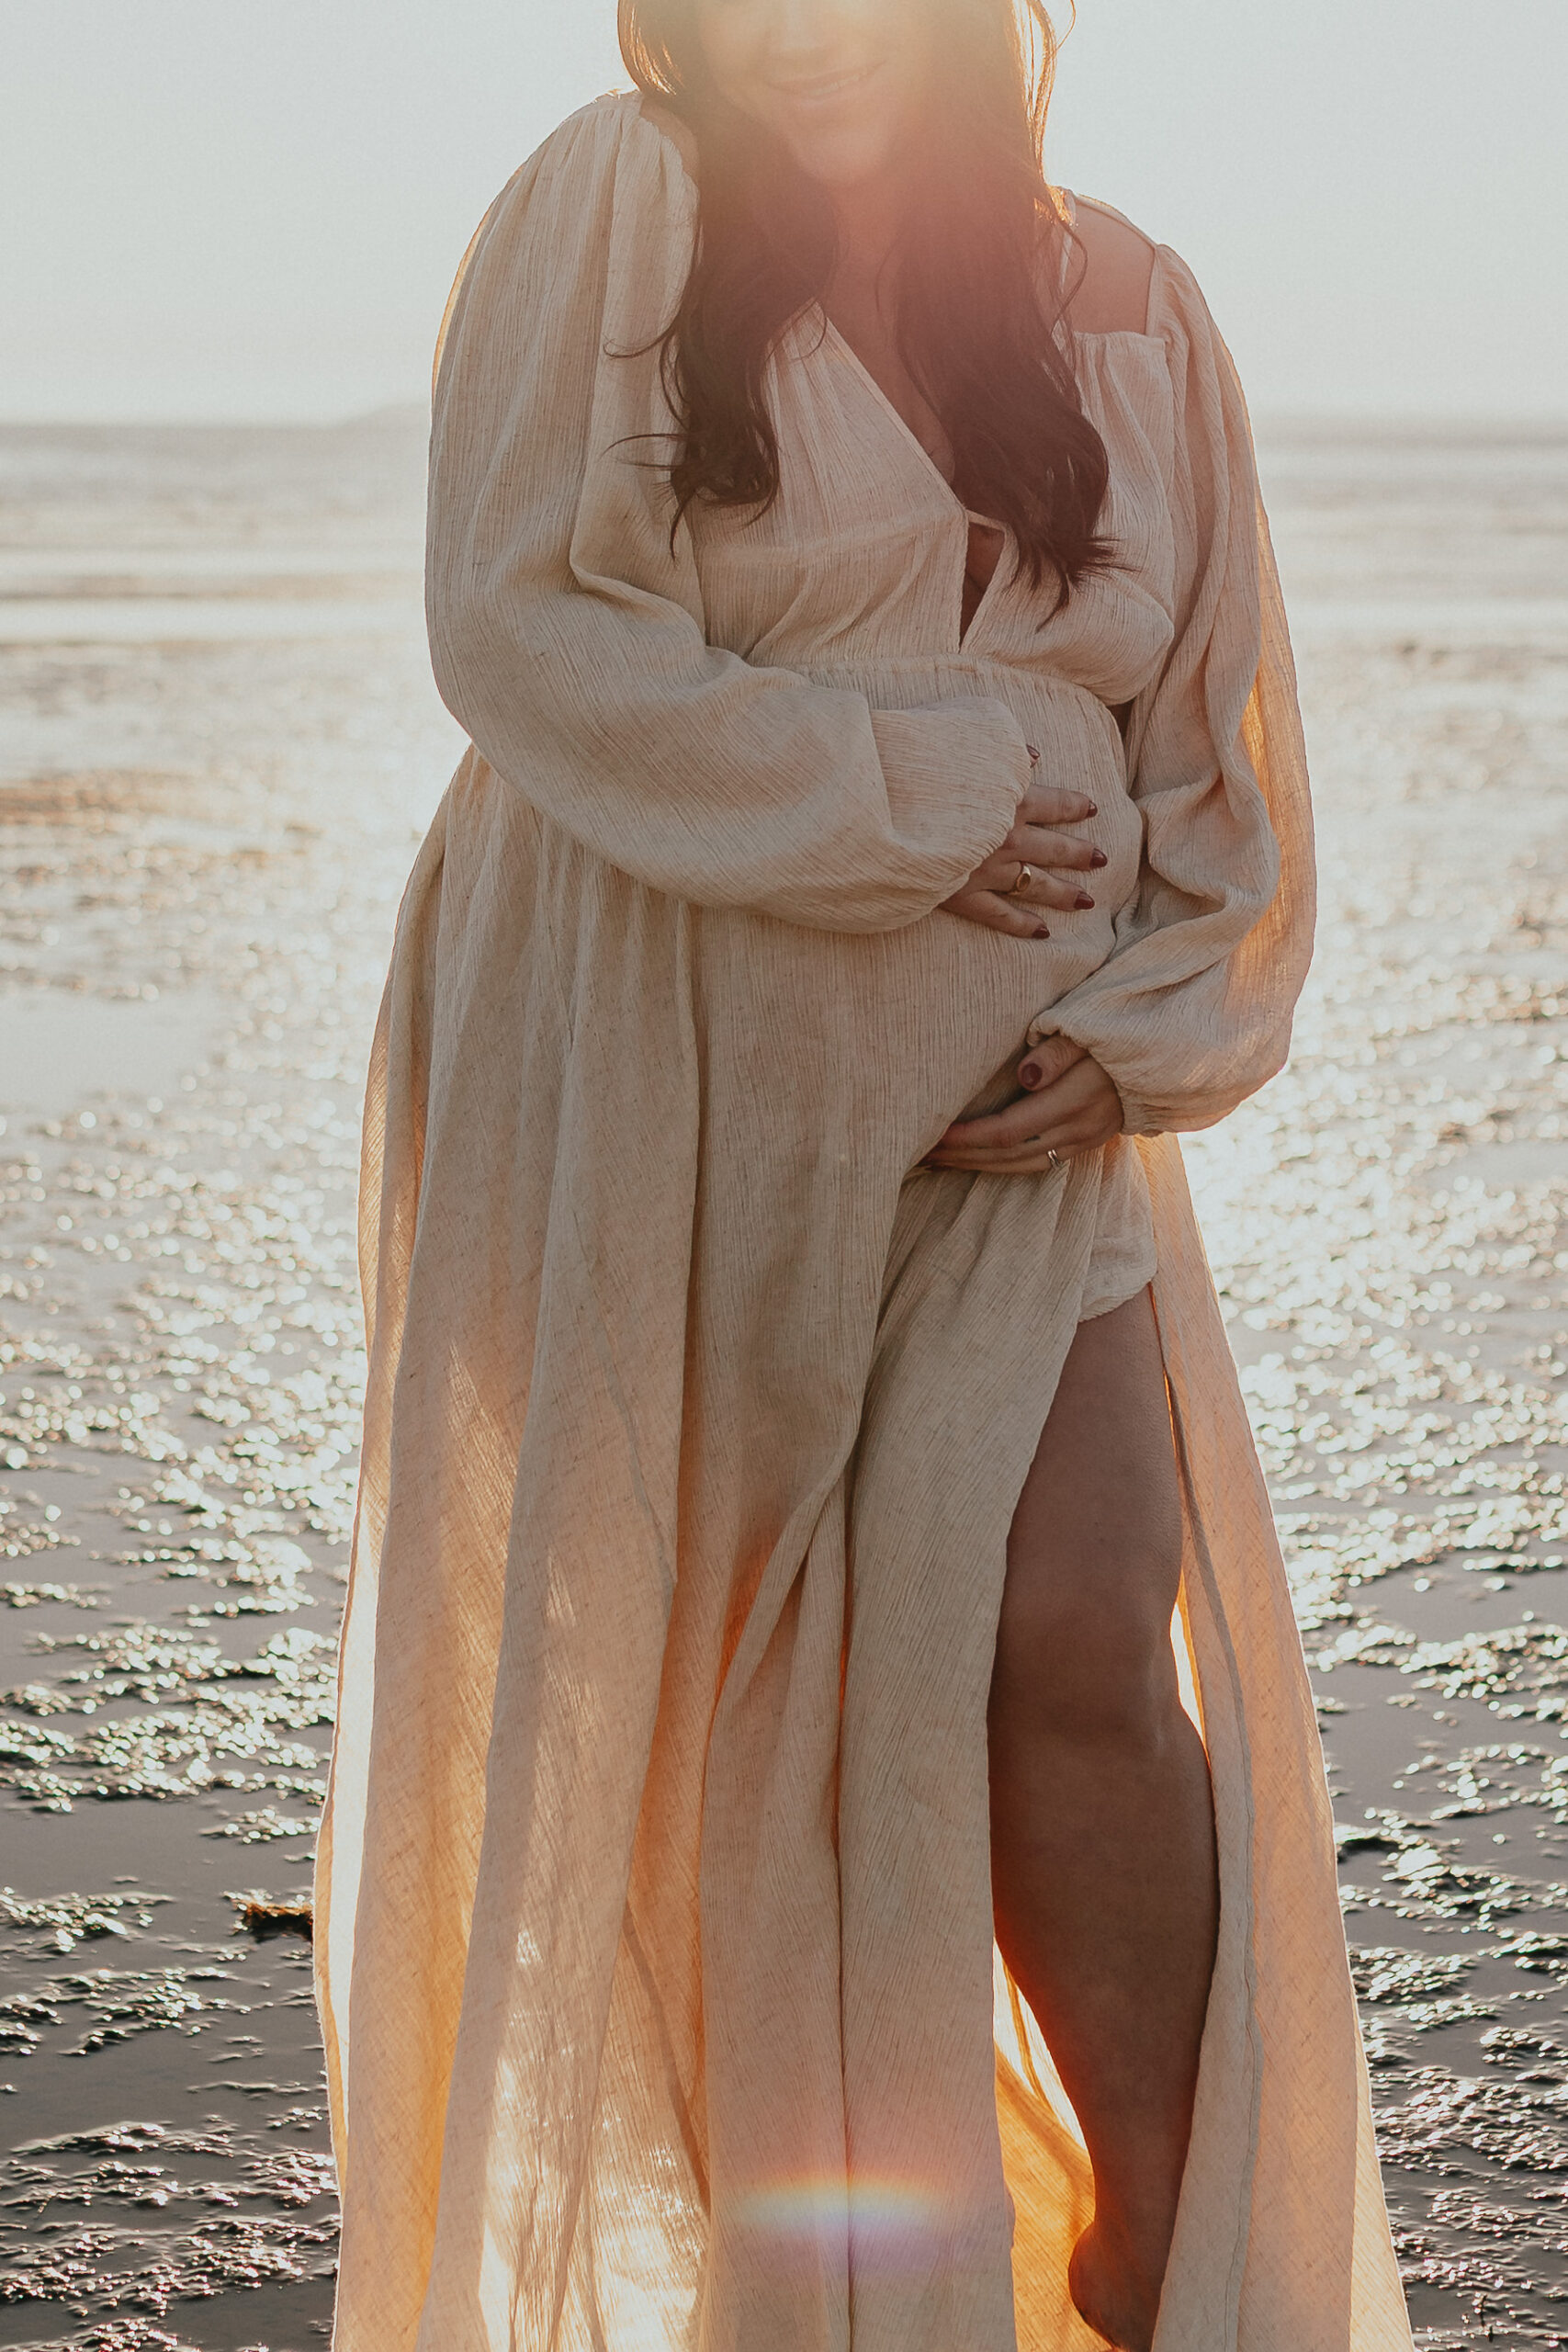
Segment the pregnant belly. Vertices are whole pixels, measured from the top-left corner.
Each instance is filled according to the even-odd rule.
[[[942,911],[897,932],[869,934],[810,932],[750,915],[705,910],[699,923],[710,1075],[716,1078],[732,1056],[749,1087],[767,1067],[766,1042],[782,1018],[790,1025],[790,1063],[802,1096],[794,1115],[841,1152],[913,1165],[950,1121],[965,1110],[990,1107],[1017,1091],[1013,1074],[1032,1021],[1055,1007],[1113,952],[1116,918],[1137,892],[1143,848],[1141,819],[1127,791],[1122,738],[1111,712],[1088,691],[1045,674],[956,658],[820,673],[820,683],[853,686],[880,707],[912,707],[961,695],[1004,700],[1042,755],[1040,781],[1089,793],[1097,815],[1066,830],[1103,850],[1108,864],[1083,879],[1097,902],[1091,910],[1048,911],[1049,940],[1013,939]]]

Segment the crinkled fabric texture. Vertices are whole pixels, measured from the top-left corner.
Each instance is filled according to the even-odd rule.
[[[964,513],[847,347],[819,322],[801,324],[772,369],[784,492],[763,519],[702,512],[671,537],[656,338],[689,264],[695,195],[679,147],[632,99],[574,117],[518,175],[482,225],[450,311],[434,413],[429,593],[436,676],[472,741],[410,883],[374,1056],[363,1199],[371,1362],[365,1464],[316,1939],[344,2208],[338,2352],[1068,2352],[1091,2341],[1067,2304],[1065,2262],[1089,2208],[1085,2156],[1027,2017],[993,1989],[985,1713],[1009,1523],[1076,1327],[1154,1278],[1186,1494],[1185,1619],[1215,1787],[1223,1884],[1221,1949],[1158,2352],[1368,2352],[1409,2345],[1375,2163],[1314,1718],[1271,1521],[1171,1131],[1217,1120],[1280,1067],[1310,946],[1310,819],[1289,653],[1235,374],[1189,273],[1160,253],[1146,332],[1083,339],[1083,396],[1110,448],[1119,564],[1053,619],[1008,560],[962,637]],[[1060,1030],[1095,1051],[1122,1091],[1130,1137],[1039,1179],[910,1174],[950,1118],[1000,1089],[1026,1039]],[[956,922],[939,903],[1004,834],[1029,772],[1026,743],[1099,801],[1100,906],[1022,944]]]

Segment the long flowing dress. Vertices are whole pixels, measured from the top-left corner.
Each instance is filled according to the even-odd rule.
[[[1161,249],[1145,331],[1080,338],[1083,401],[1110,449],[1116,566],[1050,611],[1007,556],[964,629],[965,512],[849,348],[820,316],[800,322],[769,369],[784,491],[761,518],[708,508],[671,532],[668,409],[655,348],[690,265],[696,198],[681,141],[634,96],[578,114],[521,170],[481,226],[447,317],[433,437],[429,605],[437,682],[472,741],[417,863],[400,918],[370,1082],[362,1225],[371,1349],[364,1475],[318,1903],[321,1989],[344,2206],[338,2352],[1072,2352],[1093,2342],[1066,2297],[1066,2259],[1092,2207],[1084,2148],[1033,2025],[994,1962],[985,1722],[1009,1525],[1077,1324],[1154,1283],[1186,1502],[1183,1623],[1215,1791],[1223,1897],[1220,1950],[1157,2352],[1375,2352],[1410,2345],[1375,2160],[1314,1714],[1268,1504],[1172,1133],[1213,1123],[1280,1066],[1309,949],[1309,813],[1290,657],[1237,383],[1191,276]],[[998,1098],[1025,1043],[1061,1030],[1098,1056],[1123,1095],[1128,1136],[1040,1177],[912,1173],[955,1114]],[[1095,797],[1099,904],[1021,942],[950,918],[939,903],[1004,836],[1030,770]]]

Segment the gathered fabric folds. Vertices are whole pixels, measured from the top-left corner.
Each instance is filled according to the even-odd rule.
[[[696,508],[673,530],[658,343],[690,266],[696,195],[680,137],[635,98],[615,97],[563,125],[497,201],[465,265],[443,338],[433,440],[429,603],[436,679],[471,740],[406,894],[370,1076],[361,1224],[371,1373],[331,1798],[320,1850],[316,1950],[344,2212],[337,2352],[1083,2352],[1065,2269],[1091,2199],[1083,2147],[1032,2025],[994,1970],[985,1718],[1010,1521],[1077,1324],[1154,1283],[1187,1510],[1183,1618],[1218,1811],[1224,1917],[1191,2150],[1156,2352],[1407,2352],[1341,1928],[1315,1723],[1268,1504],[1173,1135],[1217,1120],[1281,1065],[1312,930],[1311,826],[1289,650],[1235,374],[1190,274],[1161,250],[1145,332],[1079,339],[1082,397],[1110,451],[1115,561],[1055,614],[1006,555],[966,629],[963,506],[821,316],[798,321],[769,369],[784,486],[764,515]],[[1122,1091],[1128,1135],[1043,1177],[931,1175],[918,1163],[964,1106],[1000,1100],[1025,1042],[1060,1031],[1096,1053]],[[1008,831],[1034,745],[1044,778],[1091,792],[1099,905],[1021,942],[954,920],[940,903]]]

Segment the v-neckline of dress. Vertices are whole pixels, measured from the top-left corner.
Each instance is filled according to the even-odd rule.
[[[858,352],[822,305],[818,304],[825,337],[855,373],[933,482],[939,486],[954,517],[964,525],[964,566],[959,578],[957,642],[961,650],[968,645],[989,603],[1002,571],[1010,537],[1006,526],[966,507],[930,451]],[[964,582],[967,575],[968,527],[975,524],[1002,534],[1003,542],[996,566],[965,625],[963,616]]]

